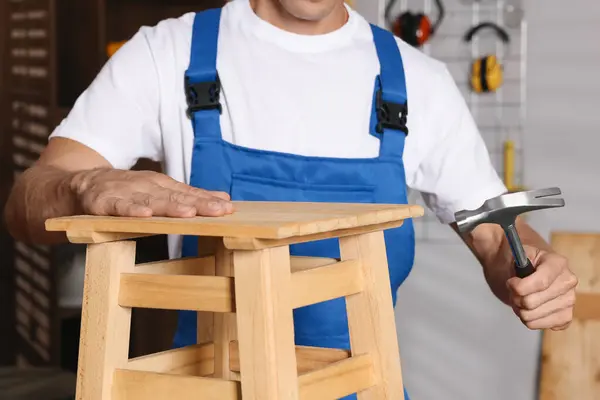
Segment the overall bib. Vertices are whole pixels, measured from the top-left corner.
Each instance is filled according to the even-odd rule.
[[[197,14],[194,23],[190,65],[185,76],[185,88],[194,134],[190,185],[208,190],[228,192],[234,201],[278,201],[407,204],[407,192],[403,156],[406,134],[407,96],[402,58],[393,35],[387,31],[372,25],[373,38],[380,64],[380,73],[375,80],[371,113],[370,134],[381,140],[379,157],[356,159],[313,157],[253,149],[234,145],[223,140],[221,135],[219,94],[221,86],[217,70],[217,48],[221,9],[211,9]],[[350,345],[345,301],[341,298],[294,310],[295,341],[297,345],[349,349]],[[392,295],[395,306],[397,290],[408,275],[413,265],[415,244],[412,220],[408,219],[400,228],[385,231]],[[340,257],[338,238],[289,246],[291,255],[336,258]],[[174,342],[175,348],[196,344],[196,312],[180,311],[178,327]],[[183,237],[182,257],[197,256],[197,237]]]

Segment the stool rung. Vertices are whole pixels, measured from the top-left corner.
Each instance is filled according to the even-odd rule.
[[[112,391],[114,400],[135,400],[140,399],[167,400],[176,399],[180,400],[197,399],[201,392],[203,400],[241,400],[239,382],[194,376],[186,376],[168,373],[141,371],[126,369],[118,369],[115,371]],[[376,384],[371,356],[367,354],[348,358],[344,360],[335,362],[323,368],[300,375],[299,380],[299,394],[301,400],[334,400],[370,388]],[[151,362],[146,358],[142,364],[142,358],[130,361],[129,367],[137,367],[144,366],[148,368],[163,369],[158,363],[165,360],[167,355],[172,359],[178,358],[181,362],[185,357],[196,357],[200,351],[200,346],[190,346],[182,352],[171,351],[155,355]]]
[[[304,374],[299,376],[299,396],[301,400],[334,400],[369,388],[373,386],[377,383],[373,368],[372,356],[365,354],[364,355],[354,356],[345,360],[337,362],[326,367],[315,371]]]
[[[129,273],[121,275],[118,304],[123,307],[132,307],[178,310],[184,310],[218,312],[234,312],[233,287],[233,279],[229,277],[172,275],[146,274]]]
[[[347,359],[350,357],[350,352],[345,350],[302,346],[296,346],[295,350],[296,354],[297,368],[298,373],[301,374],[314,371],[339,361]],[[230,344],[230,369],[234,372],[240,372],[239,351],[239,347],[237,341],[232,341]]]
[[[134,371],[122,369],[117,369],[114,374],[112,393],[112,400],[174,400],[196,400],[200,398],[204,400],[237,400],[241,399],[239,382],[208,378],[165,374],[150,372]]]
[[[208,376],[214,374],[214,352],[215,348],[213,343],[193,345],[138,357],[129,360],[126,366],[126,370],[131,370],[147,372],[164,373],[179,375]]]
[[[136,273],[121,274],[119,297],[119,306],[130,307],[217,312],[235,312],[233,279],[229,277]],[[297,308],[358,293],[363,290],[363,284],[360,261],[348,260],[294,273],[291,278],[292,290],[292,307]],[[203,268],[198,259],[189,259],[163,262],[137,267],[143,270],[158,271],[167,269],[170,274],[195,267],[198,272]],[[210,263],[210,257],[203,262]]]
[[[137,273],[175,275],[215,275],[206,271],[215,270],[215,255],[201,257],[191,257],[169,260],[136,264],[135,269],[136,274]],[[328,258],[301,256],[291,256],[290,260],[292,272],[298,272],[337,263],[337,259]]]
[[[153,262],[138,264],[135,267],[135,273],[157,274],[170,275],[214,275],[212,274],[208,274],[207,271],[215,268],[215,256],[208,256],[206,257],[193,257],[176,259],[172,260]]]
[[[363,276],[360,261],[356,260],[348,260],[312,269],[297,272],[292,274],[292,304],[293,308],[298,308],[358,293],[363,290]]]

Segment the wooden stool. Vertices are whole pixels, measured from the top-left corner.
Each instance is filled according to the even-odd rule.
[[[176,399],[314,400],[335,399],[358,392],[360,399],[404,399],[402,377],[383,230],[400,226],[404,219],[423,215],[423,209],[417,206],[361,204],[236,202],[236,213],[225,217],[184,219],[154,218],[141,219],[80,216],[49,220],[46,225],[49,231],[65,231],[71,242],[88,244],[77,387],[77,400]],[[127,359],[132,307],[198,311],[198,344],[132,359]],[[294,346],[293,309],[346,296],[352,352],[333,349],[298,347]],[[200,237],[200,257],[135,265],[135,238],[155,234],[180,234]],[[289,244],[340,237],[341,260],[289,256]]]

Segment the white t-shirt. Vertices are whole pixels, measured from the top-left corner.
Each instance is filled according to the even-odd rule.
[[[374,81],[380,69],[369,24],[362,16],[349,8],[349,19],[343,27],[331,33],[311,36],[294,34],[280,29],[259,18],[253,11],[248,0],[233,0],[223,8],[219,37],[217,66],[223,87],[221,125],[224,140],[246,147],[311,156],[351,158],[367,158],[378,156],[379,140],[368,133]],[[186,114],[187,107],[183,87],[184,74],[189,64],[194,13],[175,19],[164,20],[154,27],[144,27],[111,58],[88,89],[81,95],[68,117],[57,128],[51,137],[66,137],[85,144],[105,157],[115,168],[128,169],[141,157],[163,162],[165,173],[178,180],[189,183],[193,138],[192,125]],[[428,206],[444,224],[452,222],[456,211],[480,206],[486,199],[503,193],[506,189],[490,161],[488,152],[465,102],[446,66],[398,39],[405,69],[409,105],[408,126],[410,132],[406,140],[404,159],[408,186],[421,192]]]

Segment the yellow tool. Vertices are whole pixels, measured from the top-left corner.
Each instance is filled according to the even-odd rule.
[[[509,140],[504,143],[504,183],[509,192],[516,192],[524,190],[524,187],[515,185],[514,180],[515,151],[515,146],[513,141]]]
[[[107,55],[108,57],[112,57],[126,42],[127,41],[121,41],[117,42],[109,42],[106,48]]]

